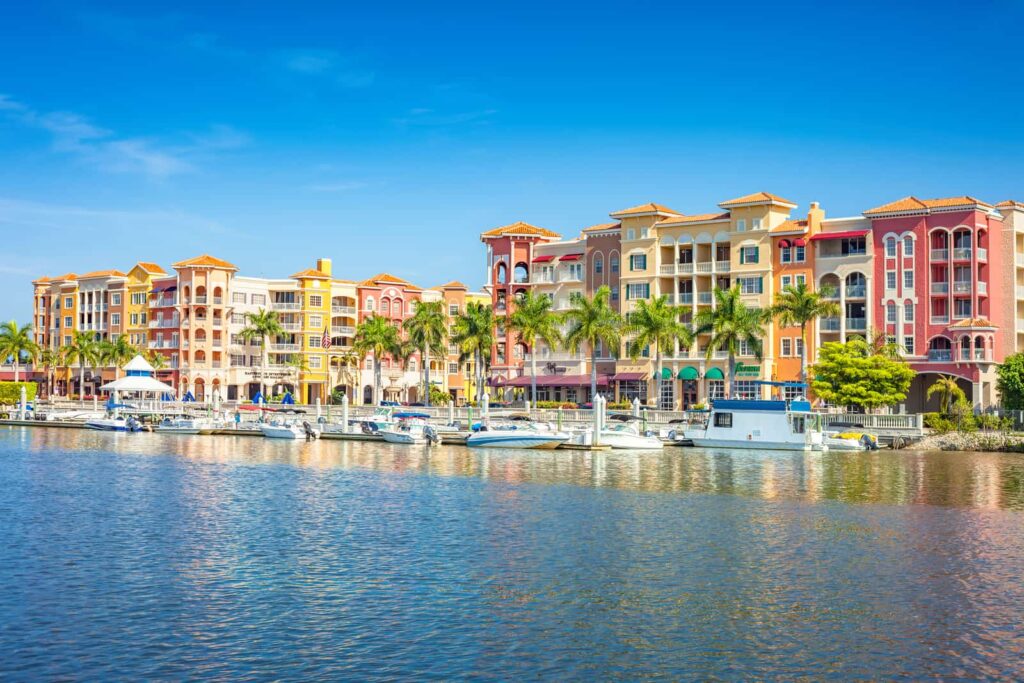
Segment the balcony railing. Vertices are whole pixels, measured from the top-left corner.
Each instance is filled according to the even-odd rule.
[[[693,262],[688,262],[682,263],[676,263],[676,274],[692,274],[694,271],[694,266]]]
[[[976,286],[978,295],[987,295],[987,282],[983,281],[978,281]]]
[[[945,294],[949,292],[949,282],[933,282],[931,285],[931,294]]]
[[[938,249],[934,248],[930,250],[930,257],[932,261],[948,261],[949,255],[949,250],[946,248],[942,248]]]
[[[846,296],[852,298],[864,298],[866,294],[866,285],[847,285],[845,289]]]
[[[698,304],[711,304],[713,300],[713,292],[699,292],[697,296],[697,300]]]
[[[148,348],[153,349],[178,349],[179,343],[175,340],[157,340],[148,342]]]
[[[972,248],[968,247],[964,248],[954,248],[953,252],[953,256],[954,260],[970,260],[972,256]]]
[[[675,264],[670,264],[666,265],[661,265],[658,272],[662,275],[674,275],[676,272],[676,268]]]
[[[171,297],[161,297],[153,300],[150,305],[153,307],[173,307],[177,305],[175,299]]]
[[[203,295],[201,296],[197,296],[193,297],[191,303],[199,305],[207,304],[208,300],[207,296]]]
[[[953,289],[954,293],[971,293],[971,281],[956,281],[953,285]]]
[[[849,330],[866,330],[867,326],[866,318],[862,317],[858,318],[849,317],[851,318],[846,318],[846,328]]]
[[[948,324],[950,319],[948,314],[933,314],[930,319],[932,324]]]
[[[820,327],[821,331],[840,331],[840,320],[836,317],[820,318]]]
[[[341,315],[356,316],[356,308],[353,306],[344,306],[332,305],[331,310],[332,314]]]
[[[1019,267],[1024,267],[1024,254],[1018,254],[1016,257],[1016,265]]]
[[[213,299],[213,304],[216,305],[222,305],[223,301],[222,297],[214,296]]]
[[[693,304],[693,292],[681,292],[676,295],[676,299],[675,303],[680,304]]]
[[[1016,285],[1016,294],[1017,298],[1024,298],[1024,286],[1020,285]]]
[[[281,328],[287,331],[298,332],[302,330],[302,325],[298,323],[281,323]]]
[[[301,305],[299,302],[289,301],[273,301],[269,304],[271,309],[277,311],[288,311],[301,310]]]
[[[930,349],[928,352],[928,358],[930,361],[941,362],[947,362],[952,361],[952,349]]]
[[[716,272],[721,273],[725,273],[730,272],[731,268],[731,262],[728,260],[720,260],[715,262],[715,268]]]
[[[301,350],[301,344],[285,343],[271,343],[269,346],[269,350],[275,352],[297,352]]]
[[[356,329],[352,326],[335,326],[331,325],[331,334],[338,336],[349,336],[354,335]]]
[[[695,263],[695,272],[700,273],[711,273],[713,268],[712,267],[713,262],[709,261],[699,262]]]
[[[179,327],[179,320],[175,318],[173,319],[158,319],[150,320],[148,326],[150,328],[175,328]]]
[[[978,261],[987,261],[987,249],[978,247],[977,252],[977,257]]]

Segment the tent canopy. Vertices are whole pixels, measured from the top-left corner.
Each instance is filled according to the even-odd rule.
[[[295,403],[294,398],[291,393],[286,391],[283,396],[281,402],[283,404],[290,405]]]
[[[127,376],[106,384],[100,387],[101,390],[124,392],[143,392],[156,393],[173,392],[174,388],[149,376]]]

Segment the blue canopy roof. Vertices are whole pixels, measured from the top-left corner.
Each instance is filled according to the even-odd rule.
[[[282,398],[281,404],[291,405],[295,403],[293,396],[289,392],[285,392]]]
[[[425,413],[409,412],[403,412],[399,413],[395,413],[392,417],[399,419],[417,418],[428,419],[431,417],[430,415]]]
[[[255,395],[252,400],[254,404],[262,403],[266,401],[265,400],[261,392],[258,391]]]

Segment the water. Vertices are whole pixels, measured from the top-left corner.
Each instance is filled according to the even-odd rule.
[[[669,448],[661,454],[472,451],[324,441],[311,444],[248,438],[95,433],[75,430],[1,428],[0,444],[0,679],[445,679],[826,678],[1020,678],[1024,671],[1024,457],[1018,455],[885,452],[862,454],[764,454]]]

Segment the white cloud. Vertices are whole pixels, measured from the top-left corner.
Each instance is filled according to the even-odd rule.
[[[351,88],[359,88],[371,85],[375,78],[374,72],[357,66],[349,59],[332,50],[310,49],[299,49],[280,52],[279,59],[285,68],[296,73],[324,78],[332,81],[341,86]]]

